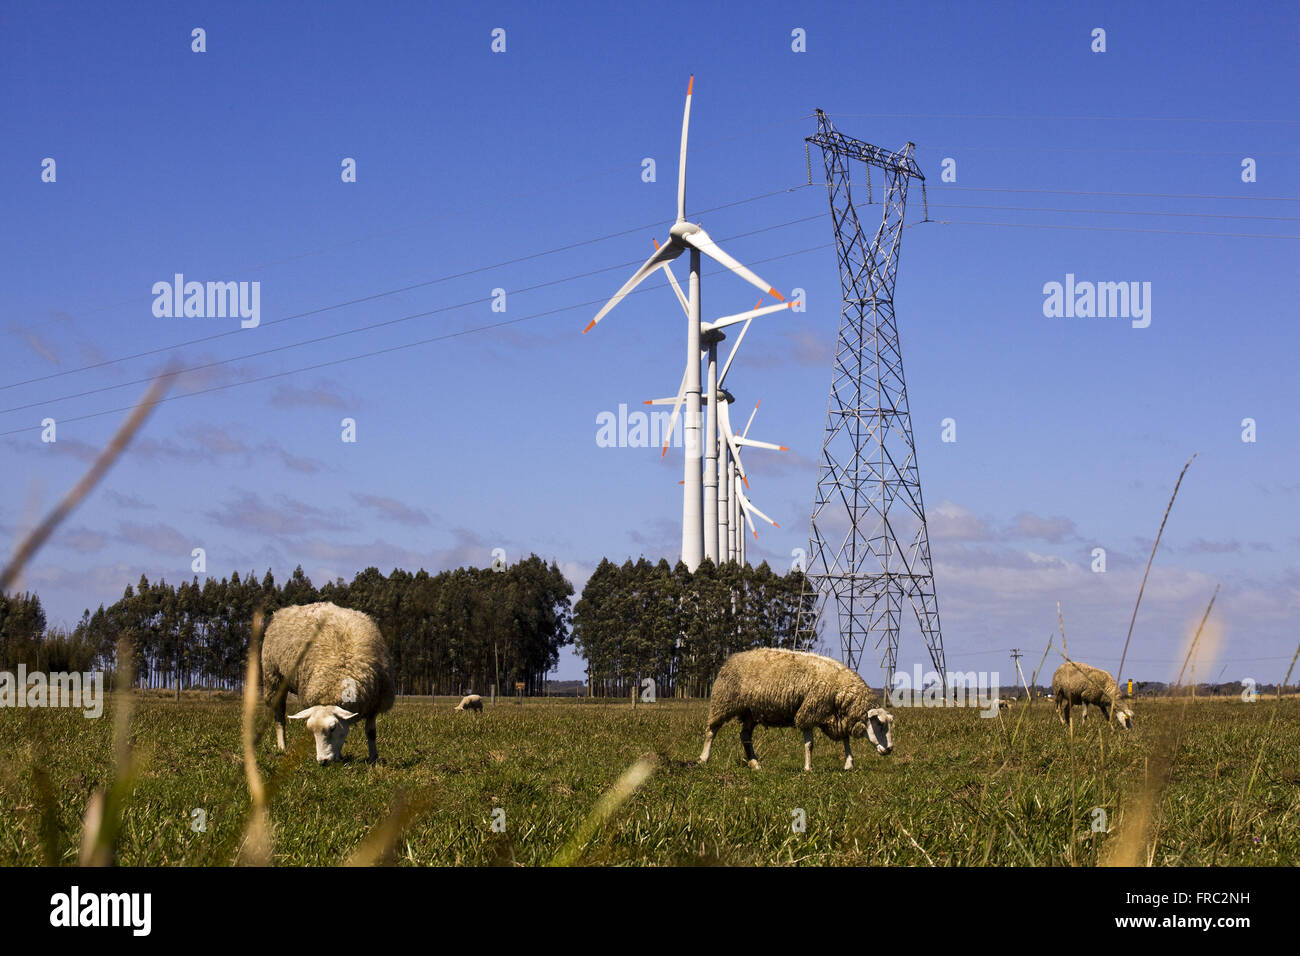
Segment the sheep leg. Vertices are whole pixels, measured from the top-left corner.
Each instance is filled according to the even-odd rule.
[[[706,763],[710,756],[712,742],[716,732],[725,722],[724,720],[711,720],[706,729],[703,749],[698,760],[699,763]]]
[[[276,728],[276,741],[277,747],[280,752],[284,752],[286,748],[285,726],[286,720],[286,700],[285,696],[280,696],[278,701],[275,705],[274,712],[274,716]]]
[[[365,731],[367,740],[369,756],[369,761],[373,763],[378,760],[378,754],[376,740],[376,715],[372,715],[367,718]]]
[[[811,729],[803,731],[804,743],[804,772],[811,771],[812,767],[813,733]]]
[[[745,720],[742,726],[741,733],[741,740],[745,753],[747,765],[752,769],[760,769],[760,765],[756,757],[752,742],[752,738],[753,732],[756,722],[752,720]]]
[[[845,758],[844,771],[850,771],[853,769],[853,759],[850,745],[850,741],[847,737],[843,743]]]

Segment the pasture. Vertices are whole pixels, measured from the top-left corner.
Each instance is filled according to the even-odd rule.
[[[345,763],[319,768],[304,725],[291,722],[287,756],[273,753],[265,709],[258,714],[257,761],[267,786],[276,865],[342,864],[398,807],[406,826],[384,841],[390,862],[408,865],[544,865],[570,843],[576,862],[594,865],[1095,865],[1128,830],[1140,862],[1161,865],[1295,865],[1300,863],[1300,699],[1137,701],[1135,731],[1112,732],[1094,715],[1076,729],[1073,743],[1044,701],[986,720],[970,709],[895,709],[896,751],[879,758],[865,740],[855,742],[856,771],[843,773],[840,746],[817,734],[812,773],[802,773],[802,739],[794,729],[759,729],[754,738],[763,770],[744,767],[735,722],[719,732],[710,764],[697,766],[707,701],[663,701],[652,705],[561,699],[486,704],[482,714],[455,713],[453,699],[403,699],[378,721],[382,765],[368,766],[362,729],[349,735]],[[230,864],[237,855],[250,805],[242,758],[240,704],[235,700],[137,698],[129,733],[138,768],[118,841],[118,862],[129,866]],[[0,864],[74,864],[86,801],[114,774],[113,707],[90,721],[76,711],[0,709]],[[643,755],[652,758],[653,773],[608,819],[579,833],[596,804],[626,769]],[[1106,832],[1095,832],[1102,809]]]

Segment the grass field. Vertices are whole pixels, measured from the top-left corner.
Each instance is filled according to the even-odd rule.
[[[638,757],[651,755],[655,767],[643,786],[574,849],[583,864],[902,865],[1093,865],[1106,857],[1109,845],[1131,836],[1139,861],[1163,865],[1300,865],[1300,699],[1278,701],[1138,701],[1133,733],[1111,732],[1093,715],[1070,739],[1045,702],[1018,713],[983,720],[975,710],[896,709],[896,751],[882,759],[863,741],[855,750],[856,771],[843,773],[840,747],[818,734],[812,773],[802,773],[802,739],[794,729],[759,729],[755,736],[762,771],[743,766],[736,723],[719,733],[710,765],[696,766],[707,703],[672,700],[643,706],[568,700],[504,702],[476,714],[454,713],[451,701],[402,701],[378,721],[382,766],[367,765],[362,730],[349,736],[344,764],[318,768],[302,723],[290,724],[290,754],[278,757],[264,734],[256,750],[262,774],[270,779],[274,862],[285,866],[344,863],[397,806],[415,813],[388,853],[392,862],[421,865],[547,864],[576,834],[603,794]],[[249,807],[237,700],[138,700],[130,731],[140,770],[123,821],[117,859],[123,865],[227,865],[237,856]],[[78,711],[0,709],[0,864],[74,863],[87,800],[113,773],[113,713],[87,721]],[[1094,833],[1095,808],[1106,810],[1109,833]],[[1141,827],[1142,806],[1151,808],[1148,827]],[[801,809],[807,829],[793,828]]]

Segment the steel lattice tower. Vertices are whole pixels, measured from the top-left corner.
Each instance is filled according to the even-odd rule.
[[[893,301],[909,180],[925,180],[913,157],[913,143],[893,153],[839,133],[822,111],[817,109],[818,131],[806,141],[822,149],[839,265],[843,302],[811,528],[808,581],[817,588],[817,616],[823,618],[832,602],[837,613],[843,661],[857,670],[868,642],[878,648],[887,688],[896,668],[903,599],[909,600],[934,666],[946,685],[946,671],[927,529]],[[865,163],[869,206],[871,167],[884,172],[883,217],[868,233],[858,216],[850,181],[850,163]]]

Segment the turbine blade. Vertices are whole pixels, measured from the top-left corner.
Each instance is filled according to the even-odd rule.
[[[744,430],[742,433],[741,437],[745,437],[748,433],[758,409],[761,404],[761,399],[756,404],[754,409],[751,413],[750,417]]]
[[[702,228],[683,237],[684,241],[756,287],[765,294],[784,302],[784,297],[775,289],[720,248]]]
[[[754,447],[780,451],[790,450],[787,447],[771,443],[748,439],[742,436],[736,439],[737,444],[747,447]]]
[[[679,163],[678,204],[678,222],[685,222],[686,178],[687,150],[691,104],[693,91],[693,73],[688,83],[688,87],[683,118]]]
[[[668,262],[680,255],[683,251],[681,246],[672,241],[661,247],[648,259],[604,306],[583,330],[584,334],[589,331],[607,314],[617,305],[638,285],[662,263]]]
[[[723,400],[719,404],[719,422],[721,431],[732,458],[736,465],[737,472],[747,484],[747,477],[742,463],[739,456],[739,448],[736,442],[736,438],[732,429],[729,416],[729,403]]]
[[[701,323],[702,332],[723,328],[761,316],[791,308],[793,303],[786,302],[780,304],[757,308],[749,311],[728,316],[705,323]]]
[[[744,322],[745,324],[738,336],[719,375],[718,382],[719,389],[725,384],[726,377],[737,353],[739,347],[752,321],[752,317]]]
[[[683,310],[685,315],[689,318],[690,314],[689,303],[680,286],[668,262],[662,263],[662,268],[667,275],[669,281]],[[657,241],[653,239],[656,250],[660,249]]]
[[[779,527],[779,524],[765,514],[755,506],[743,493],[738,491],[739,498],[742,508],[747,514],[751,512],[774,527]]]
[[[664,443],[661,452],[661,458],[666,457],[666,453],[672,438],[681,409],[684,403],[687,373],[685,372],[676,398],[674,402],[674,407],[664,439]]]

